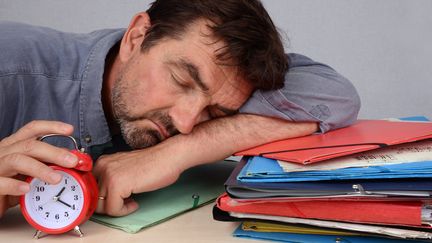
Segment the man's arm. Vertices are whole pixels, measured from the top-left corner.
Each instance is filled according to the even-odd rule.
[[[316,123],[295,123],[279,119],[253,115],[240,114],[229,117],[221,118],[209,121],[196,126],[191,134],[174,136],[155,146],[145,149],[105,156],[101,157],[97,162],[94,173],[99,178],[100,194],[106,197],[105,204],[98,207],[97,212],[117,216],[126,215],[136,210],[139,206],[132,200],[128,199],[132,194],[155,190],[169,185],[176,181],[181,173],[190,167],[223,159],[238,151],[264,143],[280,139],[307,135],[316,131],[318,126]]]
[[[232,116],[218,119],[201,124],[194,129],[193,133],[186,135],[181,135],[173,137],[171,142],[177,144],[183,144],[178,146],[179,153],[186,155],[182,168],[186,169],[193,166],[214,161],[221,160],[239,151],[266,143],[287,138],[303,136],[311,134],[317,131],[318,127],[317,122],[305,122],[297,123],[276,118],[247,114],[239,114]]]

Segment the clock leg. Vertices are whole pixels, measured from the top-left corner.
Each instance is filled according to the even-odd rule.
[[[42,231],[38,230],[36,230],[33,237],[35,239],[39,239],[41,235]]]
[[[74,232],[75,232],[80,236],[78,237],[83,237],[83,234],[79,227],[80,226],[75,226],[74,228]]]

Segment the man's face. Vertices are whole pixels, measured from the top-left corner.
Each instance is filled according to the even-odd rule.
[[[251,94],[253,87],[238,73],[237,67],[218,65],[215,54],[218,49],[223,47],[223,43],[217,42],[208,35],[209,31],[204,21],[199,21],[192,25],[181,40],[168,39],[162,40],[144,53],[137,50],[120,71],[113,88],[112,97],[113,113],[119,124],[124,138],[129,145],[134,148],[142,148],[154,145],[178,133],[186,134],[190,133],[196,124],[213,118],[225,116],[235,113]]]

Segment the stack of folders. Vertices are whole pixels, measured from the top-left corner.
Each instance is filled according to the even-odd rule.
[[[218,198],[213,213],[214,219],[222,221],[243,221],[234,233],[234,236],[296,243],[305,242],[432,242],[432,123],[422,116],[406,120],[397,119],[389,120],[360,120],[352,126],[325,133],[279,141],[257,147],[239,153],[243,158],[225,183],[226,192]]]

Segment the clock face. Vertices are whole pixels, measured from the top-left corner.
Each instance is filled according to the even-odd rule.
[[[63,171],[56,171],[62,174],[62,179],[60,183],[56,185],[48,184],[36,178],[33,179],[30,184],[31,190],[25,196],[25,203],[26,209],[29,215],[35,222],[43,227],[51,229],[59,229],[68,226],[78,218],[83,209],[84,201],[83,191],[78,181],[71,175]]]

